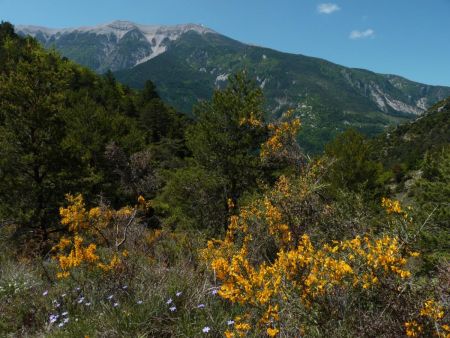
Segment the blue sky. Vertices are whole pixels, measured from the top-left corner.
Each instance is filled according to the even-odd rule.
[[[287,52],[303,54],[323,58],[346,66],[370,69],[377,72],[397,74],[419,82],[450,86],[450,0],[344,0],[340,1],[292,0],[88,0],[0,0],[0,20],[10,21],[14,24],[31,24],[52,27],[69,27],[98,24],[120,19],[146,24],[200,23],[234,39]]]

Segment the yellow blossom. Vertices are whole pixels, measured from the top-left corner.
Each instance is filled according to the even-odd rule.
[[[392,200],[388,198],[383,197],[382,200],[382,206],[384,207],[388,214],[390,214],[394,213],[399,214],[406,215],[406,214],[402,209],[399,201],[395,200]]]
[[[138,204],[143,205],[145,205],[145,201],[146,202],[144,197],[141,195],[139,195],[138,200]]]
[[[233,338],[235,337],[234,333],[228,330],[224,332],[225,337],[228,338]]]
[[[420,325],[415,321],[411,321],[413,322],[407,322],[405,323],[406,335],[409,337],[418,337],[420,333],[421,333],[423,329],[421,325]]]
[[[267,331],[268,336],[270,337],[274,337],[279,333],[279,329],[275,328],[268,328]]]
[[[361,291],[380,285],[384,278],[409,278],[411,274],[406,267],[407,260],[397,238],[385,235],[377,238],[363,236],[316,245],[308,234],[292,220],[296,215],[285,215],[293,198],[302,199],[309,195],[307,190],[297,188],[291,180],[282,175],[272,190],[251,204],[240,209],[238,214],[230,217],[228,229],[223,239],[215,239],[208,241],[207,247],[200,252],[200,256],[207,264],[221,283],[219,296],[234,303],[238,303],[253,308],[255,319],[242,321],[236,320],[235,329],[239,335],[251,329],[266,330],[271,329],[267,333],[278,334],[277,323],[280,319],[279,308],[279,301],[296,295],[306,308],[310,308],[314,301],[321,297],[333,294],[336,290],[357,289]],[[258,242],[262,235],[267,236],[276,248],[276,253],[270,260],[255,256],[254,249],[262,244]],[[298,179],[315,181],[318,173],[314,170]],[[254,328],[249,323],[256,323]]]
[[[420,311],[420,315],[428,317],[433,319],[436,320],[442,319],[444,316],[444,312],[443,307],[438,304],[432,299],[425,301],[424,305]]]

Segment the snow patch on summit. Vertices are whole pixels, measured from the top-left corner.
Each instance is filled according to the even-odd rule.
[[[58,38],[66,34],[76,32],[82,32],[92,33],[100,35],[115,35],[120,40],[127,33],[132,30],[137,29],[143,33],[149,42],[158,35],[163,35],[172,40],[176,39],[181,35],[189,31],[194,31],[200,34],[215,33],[215,31],[201,25],[193,24],[167,25],[142,25],[127,21],[122,21],[118,20],[110,23],[93,26],[87,26],[71,28],[51,28],[39,26],[32,26],[20,25],[16,26],[17,31],[33,36],[35,36],[39,33],[50,37],[50,36],[54,35]]]

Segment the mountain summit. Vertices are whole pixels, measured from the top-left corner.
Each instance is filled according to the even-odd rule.
[[[91,68],[100,73],[110,70],[115,71],[132,67],[149,60],[165,52],[170,42],[175,41],[186,32],[193,31],[199,34],[214,33],[214,31],[198,24],[183,24],[170,26],[160,25],[142,25],[127,21],[116,20],[110,23],[85,27],[56,29],[37,26],[17,26],[16,30],[23,35],[33,36],[47,47],[54,47],[59,50],[66,56]]]

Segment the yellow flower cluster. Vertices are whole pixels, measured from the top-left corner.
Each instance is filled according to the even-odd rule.
[[[252,112],[248,118],[244,117],[245,118],[240,119],[239,124],[240,126],[247,125],[253,127],[261,127],[263,126],[263,122],[255,116],[256,115]]]
[[[136,210],[127,206],[117,211],[104,207],[94,207],[87,211],[82,195],[75,196],[68,194],[66,197],[69,206],[60,208],[61,223],[67,226],[70,233],[72,233],[72,238],[61,237],[59,243],[54,246],[52,250],[55,254],[54,258],[57,260],[60,270],[57,274],[57,278],[64,278],[69,277],[72,269],[83,266],[90,269],[97,268],[102,271],[107,272],[115,269],[121,264],[121,260],[116,252],[110,259],[102,260],[97,253],[97,245],[93,242],[84,247],[82,233],[88,237],[92,238],[103,244],[107,242],[105,234],[101,231],[108,228],[113,222],[116,226],[121,222],[126,223]],[[140,196],[138,200],[138,205],[147,205],[144,199]],[[121,254],[125,259],[128,255],[128,251],[124,250]]]
[[[162,231],[160,229],[156,229],[156,230],[151,231],[149,235],[147,237],[147,242],[150,246],[151,245],[162,235]]]
[[[277,198],[298,198],[302,193],[297,191],[293,195],[292,185],[286,177],[281,177],[273,190],[254,203],[241,209],[239,215],[231,217],[224,240],[211,240],[205,249],[201,251],[201,256],[215,273],[216,278],[222,282],[219,295],[223,298],[261,311],[256,325],[260,328],[264,328],[270,337],[279,334],[279,301],[288,298],[287,290],[293,290],[307,309],[317,297],[323,296],[337,288],[359,288],[363,290],[379,284],[381,279],[392,275],[407,279],[411,273],[405,268],[407,261],[403,256],[397,239],[387,236],[376,239],[356,237],[350,240],[334,241],[316,248],[307,234],[295,236],[298,231],[294,224],[285,219],[283,211],[277,203]],[[258,246],[256,237],[265,231],[267,237],[273,239],[277,245],[278,251],[274,260],[255,259],[251,249]],[[250,323],[247,321],[233,327],[238,335],[246,328],[251,329]],[[232,331],[228,331],[227,336],[231,337]]]
[[[269,337],[274,337],[279,333],[279,329],[275,328],[273,328],[269,327],[268,329],[267,327],[267,333]]]
[[[444,316],[444,312],[443,307],[438,304],[432,299],[430,299],[425,302],[421,310],[420,311],[420,315],[424,317],[428,317],[436,321],[442,319]]]
[[[285,244],[289,244],[292,240],[292,236],[288,225],[282,221],[282,215],[280,210],[272,204],[267,196],[264,200],[264,205],[266,213],[265,217],[268,223],[269,234],[272,236],[276,236],[281,242]]]
[[[121,261],[117,254],[114,254],[110,262],[110,263],[107,264],[99,262],[97,266],[102,270],[105,272],[109,272],[109,271],[113,270],[120,265]]]
[[[402,209],[399,201],[390,199],[385,197],[383,197],[382,200],[382,208],[383,206],[388,214],[393,214],[393,213],[402,215],[405,213]]]
[[[293,120],[269,124],[268,128],[271,134],[269,138],[266,142],[262,144],[261,149],[261,158],[264,159],[274,155],[278,155],[281,151],[281,156],[286,150],[285,145],[295,139],[297,135],[301,125],[300,119],[298,118],[291,119]]]
[[[446,338],[450,338],[450,325],[441,322],[445,316],[444,307],[438,303],[434,299],[430,299],[425,301],[419,313],[420,317],[415,318],[418,320],[413,320],[409,322],[404,323],[405,328],[405,332],[408,337],[414,337],[425,336],[432,333],[434,335],[438,337]]]
[[[228,330],[227,329],[224,333],[225,338],[234,338],[235,336],[235,335],[232,331]]]
[[[67,194],[66,199],[68,203],[68,207],[61,207],[59,211],[61,219],[61,224],[68,226],[68,231],[73,233],[86,232],[97,236],[99,231],[106,228],[114,217],[120,216],[126,212],[120,210],[116,212],[106,208],[95,207],[88,210],[86,210],[84,200],[81,194],[75,195]]]
[[[234,329],[235,331],[239,337],[243,337],[247,335],[247,333],[251,330],[251,326],[249,322],[250,320],[250,314],[245,314],[241,316],[236,316],[234,319]]]
[[[68,230],[71,232],[77,232],[89,228],[89,223],[87,217],[83,199],[81,195],[74,196],[70,194],[66,194],[66,199],[69,205],[67,208],[60,207],[61,224],[68,226]]]
[[[450,338],[450,325],[446,324],[442,324],[441,327],[442,332],[444,337],[446,338]]]
[[[405,325],[405,332],[408,337],[419,337],[421,333],[423,330],[422,326],[420,325],[415,321],[410,321],[412,322],[407,322],[403,325]]]
[[[71,241],[65,238],[61,239],[57,245],[53,247],[53,251],[57,251],[54,258],[57,260],[60,270],[56,276],[61,279],[69,277],[72,269],[82,266],[89,268],[98,268],[106,272],[113,270],[121,263],[120,258],[115,254],[109,263],[102,262],[99,255],[96,254],[97,246],[94,242],[84,247],[82,246],[83,238],[76,233]],[[70,247],[70,251],[66,254],[64,248]],[[127,253],[123,256],[126,257]]]
[[[62,238],[58,246],[60,250],[67,246],[72,245],[72,249],[68,255],[61,254],[57,256],[58,261],[61,271],[57,273],[57,278],[64,278],[68,277],[72,268],[80,266],[84,262],[91,264],[96,262],[99,260],[99,256],[96,253],[97,246],[92,243],[85,247],[82,246],[83,239],[79,235],[75,234],[72,241],[65,238]]]

